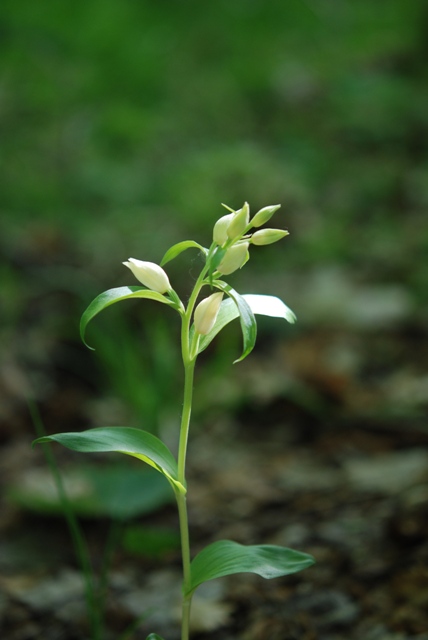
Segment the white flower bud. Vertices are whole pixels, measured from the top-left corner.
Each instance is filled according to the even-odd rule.
[[[202,300],[195,309],[194,320],[195,331],[202,335],[208,334],[214,326],[221,304],[223,296],[223,292],[217,292]]]
[[[259,227],[266,223],[280,207],[282,205],[270,205],[272,206],[267,206],[259,210],[255,215],[251,221],[252,227]]]
[[[289,232],[285,230],[275,229],[266,228],[255,232],[251,237],[251,243],[255,245],[267,245],[278,241],[289,234]]]
[[[129,268],[137,279],[145,286],[149,289],[163,294],[170,290],[171,286],[167,275],[161,267],[155,263],[140,260],[132,258],[129,258],[129,260],[122,263]]]
[[[221,246],[228,240],[228,233],[227,235],[228,226],[236,214],[232,213],[226,215],[222,217],[215,223],[213,231],[213,239],[215,243]]]
[[[250,214],[249,206],[247,202],[245,202],[244,206],[239,210],[235,213],[232,220],[228,226],[227,231],[227,235],[229,239],[237,239],[241,237],[244,233],[249,223],[249,212]]]
[[[222,275],[229,275],[244,265],[248,258],[248,252],[249,242],[243,242],[231,246],[226,252],[217,269]]]

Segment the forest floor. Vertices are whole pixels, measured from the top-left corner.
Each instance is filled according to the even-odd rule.
[[[208,583],[194,596],[194,640],[387,640],[428,639],[428,435],[425,418],[427,378],[422,369],[428,358],[426,330],[411,322],[390,329],[359,332],[311,329],[274,348],[264,342],[246,364],[236,366],[227,378],[214,378],[205,392],[212,402],[198,422],[191,437],[188,468],[189,508],[193,553],[216,539],[232,539],[245,544],[266,543],[283,545],[313,554],[317,563],[302,573],[269,581],[244,573]],[[65,521],[58,513],[46,514],[25,502],[25,487],[48,492],[48,473],[41,450],[30,450],[34,430],[25,407],[6,404],[2,415],[1,479],[6,488],[0,520],[0,627],[3,640],[82,640],[89,637],[81,576]],[[108,630],[102,639],[115,638],[141,614],[144,619],[130,637],[138,640],[155,631],[168,640],[179,639],[180,556],[177,547],[177,522],[173,504],[160,504],[149,513],[133,518],[131,525],[144,532],[143,552],[132,553],[132,543],[118,545],[113,554],[107,580],[106,617]],[[81,422],[89,391],[76,380],[55,380],[40,409],[47,425]],[[100,565],[110,519],[86,515],[81,521],[96,566]],[[66,469],[76,454],[55,448],[59,461]]]

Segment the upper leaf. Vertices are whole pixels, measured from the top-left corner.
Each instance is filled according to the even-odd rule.
[[[296,317],[289,307],[278,298],[273,296],[263,295],[247,294],[241,296],[249,306],[254,314],[264,315],[286,319],[289,323],[295,323]],[[230,299],[225,299],[222,303],[214,326],[211,331],[200,339],[198,353],[202,352],[211,342],[218,333],[230,322],[239,316],[239,311],[235,302]]]
[[[248,572],[257,574],[264,578],[269,579],[295,573],[312,565],[315,561],[313,557],[308,554],[300,552],[284,547],[273,545],[243,545],[227,540],[222,540],[213,543],[204,548],[193,560],[191,564],[191,585],[187,596],[191,593],[201,584],[209,580],[236,573]]]
[[[89,348],[93,350],[85,341],[85,333],[87,325],[96,315],[109,306],[124,299],[142,298],[149,299],[173,306],[176,304],[162,294],[139,286],[124,286],[107,290],[96,297],[90,304],[82,315],[80,323],[80,332],[81,338],[85,345]]]
[[[296,322],[297,318],[293,311],[280,299],[278,297],[267,295],[247,294],[242,296],[252,309],[253,313],[273,317],[283,318],[292,324]]]
[[[175,458],[163,442],[155,436],[147,432],[138,429],[127,427],[102,427],[79,432],[62,433],[41,437],[32,444],[55,441],[72,450],[82,452],[116,452],[126,454],[140,459],[159,471],[169,480],[173,488],[185,493],[187,489],[178,481],[177,464]]]
[[[257,334],[257,324],[253,313],[247,301],[231,287],[227,283],[217,280],[216,285],[232,299],[238,311],[243,337],[243,351],[240,357],[234,363],[241,361],[251,352],[255,345]]]
[[[205,254],[203,255],[207,255],[208,251],[203,246],[196,242],[191,240],[186,240],[188,241],[183,241],[176,244],[171,247],[167,251],[163,257],[159,266],[163,266],[175,258],[184,251],[190,248],[197,248]]]

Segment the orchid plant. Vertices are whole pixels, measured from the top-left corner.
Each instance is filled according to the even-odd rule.
[[[195,365],[198,356],[224,327],[234,319],[239,318],[243,337],[243,354],[234,362],[240,362],[251,352],[255,344],[257,328],[255,313],[284,319],[291,323],[295,322],[295,315],[278,297],[265,295],[240,295],[223,278],[242,268],[248,260],[251,245],[261,246],[277,242],[289,234],[286,230],[267,228],[260,229],[278,209],[279,205],[263,207],[250,219],[250,206],[246,203],[237,211],[231,209],[214,224],[212,245],[207,249],[191,239],[174,245],[166,252],[160,264],[130,258],[123,263],[143,286],[125,286],[108,290],[96,297],[83,314],[81,321],[81,336],[84,343],[87,324],[98,314],[111,305],[124,300],[141,298],[158,301],[178,313],[181,320],[181,349],[184,372],[184,394],[177,457],[157,436],[143,430],[126,427],[107,427],[91,429],[82,432],[60,433],[39,438],[35,442],[57,442],[73,450],[81,452],[115,452],[135,457],[154,468],[168,480],[176,498],[180,529],[183,576],[181,640],[189,640],[191,603],[194,592],[202,583],[219,577],[242,572],[251,572],[268,579],[294,573],[311,565],[315,560],[308,554],[275,545],[244,545],[228,540],[219,540],[205,547],[192,560],[191,556],[187,508],[186,456],[192,405]],[[203,265],[186,304],[180,299],[163,267],[187,249],[197,249],[203,257]],[[162,640],[157,634],[151,633],[146,640]],[[199,300],[201,292],[209,290],[210,294]]]

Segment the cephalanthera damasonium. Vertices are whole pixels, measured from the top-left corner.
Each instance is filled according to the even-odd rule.
[[[213,243],[207,248],[192,240],[183,241],[171,247],[164,256],[160,264],[131,258],[124,263],[143,286],[125,286],[105,291],[92,301],[82,316],[81,335],[84,341],[87,324],[99,313],[112,304],[127,299],[145,298],[161,302],[178,313],[181,324],[181,350],[184,372],[184,393],[177,455],[173,454],[163,442],[151,433],[139,429],[124,427],[104,427],[76,433],[60,433],[39,438],[35,442],[58,442],[75,451],[95,452],[108,451],[131,455],[152,466],[168,480],[176,498],[180,531],[183,574],[181,640],[189,640],[192,596],[199,585],[209,580],[234,573],[251,572],[266,578],[272,578],[298,572],[315,562],[309,554],[274,545],[244,545],[228,540],[219,540],[205,547],[192,560],[190,548],[187,509],[186,455],[192,405],[194,371],[197,357],[210,343],[223,327],[236,318],[240,319],[243,341],[242,355],[234,362],[242,361],[252,350],[255,344],[257,329],[255,315],[260,314],[295,322],[294,313],[278,297],[252,294],[239,294],[223,278],[242,268],[249,260],[253,245],[267,245],[280,240],[289,234],[285,229],[258,229],[272,218],[279,205],[268,206],[261,209],[250,220],[250,206],[245,203],[236,211],[227,207],[229,213],[219,218],[213,228]],[[202,257],[201,270],[186,305],[170,284],[169,277],[163,268],[184,251],[193,248],[197,249]],[[151,633],[146,640],[163,640],[155,633]]]

